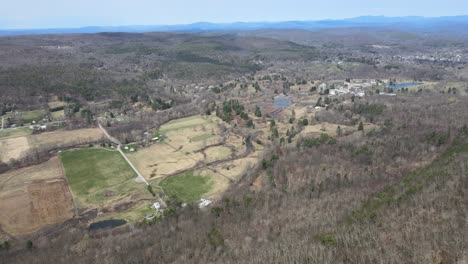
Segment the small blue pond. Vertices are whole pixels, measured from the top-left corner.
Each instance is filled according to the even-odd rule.
[[[280,108],[285,108],[292,104],[292,100],[283,95],[279,95],[274,98],[274,106]]]
[[[104,228],[114,228],[123,225],[127,223],[127,221],[120,219],[114,219],[112,220],[106,220],[94,223],[93,223],[89,226],[89,230],[91,231]]]
[[[391,84],[387,84],[387,88],[399,89],[415,86],[421,85],[424,83],[416,82],[406,82],[408,83]]]

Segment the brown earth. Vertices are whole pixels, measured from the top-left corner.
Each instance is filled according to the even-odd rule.
[[[64,176],[62,166],[58,158],[54,157],[45,163],[2,174],[0,174],[0,211],[3,215],[0,219],[0,228],[10,236],[19,236],[28,234],[36,231],[48,225],[58,224],[70,219],[74,216],[74,206],[71,194]]]
[[[60,130],[25,136],[10,138],[0,139],[0,147],[2,151],[0,153],[0,161],[6,163],[10,162],[11,159],[19,159],[26,155],[34,149],[43,147],[50,149],[64,147],[69,147],[74,145],[78,145],[82,143],[96,142],[103,138],[103,134],[99,128],[87,128],[89,129],[69,130]]]

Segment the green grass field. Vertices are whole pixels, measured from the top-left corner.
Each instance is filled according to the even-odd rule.
[[[96,149],[91,148],[77,150],[67,151],[60,154],[61,159],[65,169],[65,173],[73,193],[84,206],[88,205],[101,206],[121,197],[132,193],[139,192],[146,194],[146,187],[142,184],[137,184],[132,180],[137,176],[118,152],[101,149]]]
[[[38,121],[42,119],[46,114],[46,111],[44,110],[36,110],[32,111],[28,111],[22,112],[22,117],[26,123],[30,123],[33,121]]]
[[[193,175],[193,172],[186,172],[188,173],[180,174],[175,176],[169,177],[161,181],[160,185],[168,196],[175,196],[179,201],[184,202],[192,202],[201,199],[203,195],[209,191],[212,185],[212,181],[210,176],[197,176]]]

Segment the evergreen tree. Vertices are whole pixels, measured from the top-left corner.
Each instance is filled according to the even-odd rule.
[[[358,131],[363,131],[364,129],[363,123],[362,120],[359,124],[358,129]]]

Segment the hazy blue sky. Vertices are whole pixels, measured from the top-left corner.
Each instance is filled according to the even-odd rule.
[[[234,0],[171,0],[167,1],[155,0],[0,0],[0,28],[55,28],[88,26],[131,25],[180,24],[202,21],[215,22],[309,20],[347,18],[366,15],[405,16],[409,15],[426,16],[437,16],[468,15],[468,0],[338,0]]]

